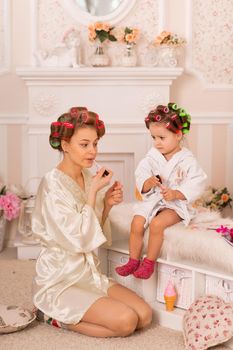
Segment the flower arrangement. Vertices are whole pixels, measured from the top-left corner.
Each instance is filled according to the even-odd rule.
[[[222,225],[216,229],[216,233],[217,232],[221,234],[221,236],[223,236],[226,241],[232,245],[233,245],[233,227],[231,228]]]
[[[217,188],[219,189],[210,186],[207,189],[204,193],[202,197],[196,201],[195,201],[194,205],[195,207],[202,206],[210,209],[211,210],[215,210],[222,211],[225,207],[230,206],[231,208],[231,205],[232,199],[228,190],[226,187],[222,188]]]
[[[140,36],[140,32],[139,29],[135,28],[126,27],[124,28],[117,28],[114,30],[114,34],[117,39],[117,41],[125,43],[128,45],[135,45],[138,40]]]
[[[163,31],[154,39],[153,44],[153,45],[158,46],[162,45],[175,46],[183,46],[186,42],[186,40],[184,38],[180,37],[176,34],[174,34],[168,31]]]
[[[20,212],[21,200],[16,194],[10,191],[7,191],[6,186],[3,186],[0,191],[0,218],[2,217],[8,220],[9,221],[18,217]]]
[[[114,27],[111,27],[109,24],[100,22],[95,22],[97,23],[91,24],[88,27],[88,36],[90,41],[94,41],[97,39],[102,43],[106,40],[113,41],[117,41],[116,37],[112,34],[112,29],[113,31]]]

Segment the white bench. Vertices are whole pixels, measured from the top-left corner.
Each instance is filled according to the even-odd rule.
[[[157,267],[155,272],[149,280],[138,280],[132,276],[122,277],[116,274],[115,267],[122,264],[128,260],[128,241],[132,216],[132,203],[125,203],[113,208],[110,216],[113,236],[113,244],[108,249],[104,258],[102,255],[102,266],[108,274],[124,285],[134,290],[141,295],[150,303],[154,310],[155,319],[163,326],[178,330],[182,330],[182,320],[184,312],[197,297],[206,294],[215,294],[220,296],[227,301],[233,301],[233,247],[229,244],[214,230],[206,229],[211,225],[231,225],[233,228],[233,220],[221,218],[219,214],[206,212],[200,214],[192,225],[186,228],[181,222],[165,230],[165,238],[160,257],[157,261]],[[173,312],[166,312],[163,300],[163,294],[166,283],[171,276],[175,284],[178,293],[177,306]],[[146,231],[144,239],[144,245],[146,246],[148,234]]]

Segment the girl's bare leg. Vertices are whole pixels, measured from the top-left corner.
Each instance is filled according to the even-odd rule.
[[[71,324],[67,326],[68,329],[86,335],[96,337],[106,337],[127,336],[134,332],[138,324],[138,316],[136,312],[131,308],[127,305],[122,302],[117,300],[110,297],[102,297],[92,304],[90,308],[87,310],[82,319],[79,323],[75,325],[71,325]]]
[[[119,284],[114,285],[108,289],[108,295],[112,298],[124,303],[135,311],[138,317],[138,323],[136,329],[144,328],[150,324],[152,320],[152,310],[150,306],[140,297],[134,292],[131,290]]]
[[[130,257],[127,263],[123,265],[119,266],[116,267],[116,272],[120,275],[125,277],[135,272],[139,266],[140,262],[140,257],[142,249],[143,244],[143,240],[144,228],[145,219],[143,216],[135,215],[132,221],[129,243],[129,249]]]
[[[130,257],[134,259],[140,259],[141,251],[142,251],[143,243],[144,229],[145,219],[143,216],[135,215],[132,221],[131,226],[130,236],[129,243],[129,249]]]
[[[149,229],[149,234],[148,247],[147,258],[153,261],[155,261],[158,257],[159,256],[164,237],[164,230],[168,227],[173,225],[181,221],[181,219],[175,211],[171,209],[165,209],[158,214],[158,215],[153,218],[150,224]]]

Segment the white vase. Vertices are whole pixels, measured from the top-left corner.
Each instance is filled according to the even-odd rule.
[[[131,44],[127,44],[125,48],[121,63],[123,67],[132,67],[136,66],[137,62],[137,57],[136,52],[134,47],[135,46]]]
[[[2,251],[4,247],[4,243],[6,231],[6,219],[2,217],[0,217],[0,252]]]
[[[95,50],[93,55],[91,57],[90,62],[92,66],[97,67],[101,67],[108,66],[109,64],[109,58],[107,54],[105,49],[104,44],[99,41],[96,44]]]

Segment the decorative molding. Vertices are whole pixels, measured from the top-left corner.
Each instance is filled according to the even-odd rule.
[[[38,7],[39,5],[38,0],[33,0],[31,7],[30,25],[31,31],[31,48],[32,46],[31,55],[31,64],[34,66],[36,66],[37,62],[35,55],[38,49]]]
[[[0,116],[0,125],[24,125],[28,123],[28,115],[21,115],[5,114],[1,113]]]
[[[159,93],[154,92],[142,97],[140,105],[140,107],[144,113],[144,114],[148,114],[150,110],[154,109],[157,105],[162,104],[166,104],[166,98]]]
[[[186,0],[186,34],[188,45],[187,43],[186,56],[185,62],[186,68],[185,66],[187,72],[192,73],[202,82],[203,88],[207,90],[224,91],[229,91],[233,90],[233,84],[229,84],[209,83],[206,79],[203,72],[199,70],[193,66],[193,7],[194,1],[192,0]],[[204,54],[202,51],[201,55],[204,56]],[[218,48],[219,53],[221,52],[220,48],[219,50]],[[221,35],[219,32],[219,36]],[[204,4],[203,1],[202,4]],[[221,37],[220,40],[222,40]],[[211,45],[211,43],[208,44]]]
[[[28,125],[30,133],[47,134],[48,132],[48,119],[43,119],[39,124],[37,121],[34,123],[30,121],[28,115],[20,115],[0,114],[0,125]],[[130,133],[135,134],[147,132],[146,128],[144,131],[144,122],[135,122],[131,120],[112,120],[111,124],[110,122],[106,123],[107,131],[114,134],[126,134]],[[219,125],[226,124],[233,125],[233,114],[225,113],[221,113],[221,112],[213,114],[203,112],[196,114],[197,113],[192,114],[192,124],[199,125],[212,124]]]
[[[43,91],[36,96],[32,102],[34,109],[37,112],[42,116],[46,116],[55,115],[59,105],[59,98],[53,92]]]
[[[7,172],[8,166],[7,167],[8,162],[7,145],[7,126],[5,125],[0,125],[0,147],[1,151],[0,164],[0,180],[1,180],[6,183],[8,174]]]
[[[10,69],[10,53],[11,49],[10,45],[11,41],[11,37],[10,28],[11,28],[10,21],[10,1],[8,0],[0,0],[0,74],[7,73]]]
[[[87,25],[92,22],[109,22],[114,25],[124,19],[129,13],[133,8],[137,0],[123,0],[117,9],[112,12],[108,15],[100,16],[94,16],[84,11],[78,7],[73,0],[60,0],[60,2],[63,7],[74,20],[77,21],[82,24]]]

